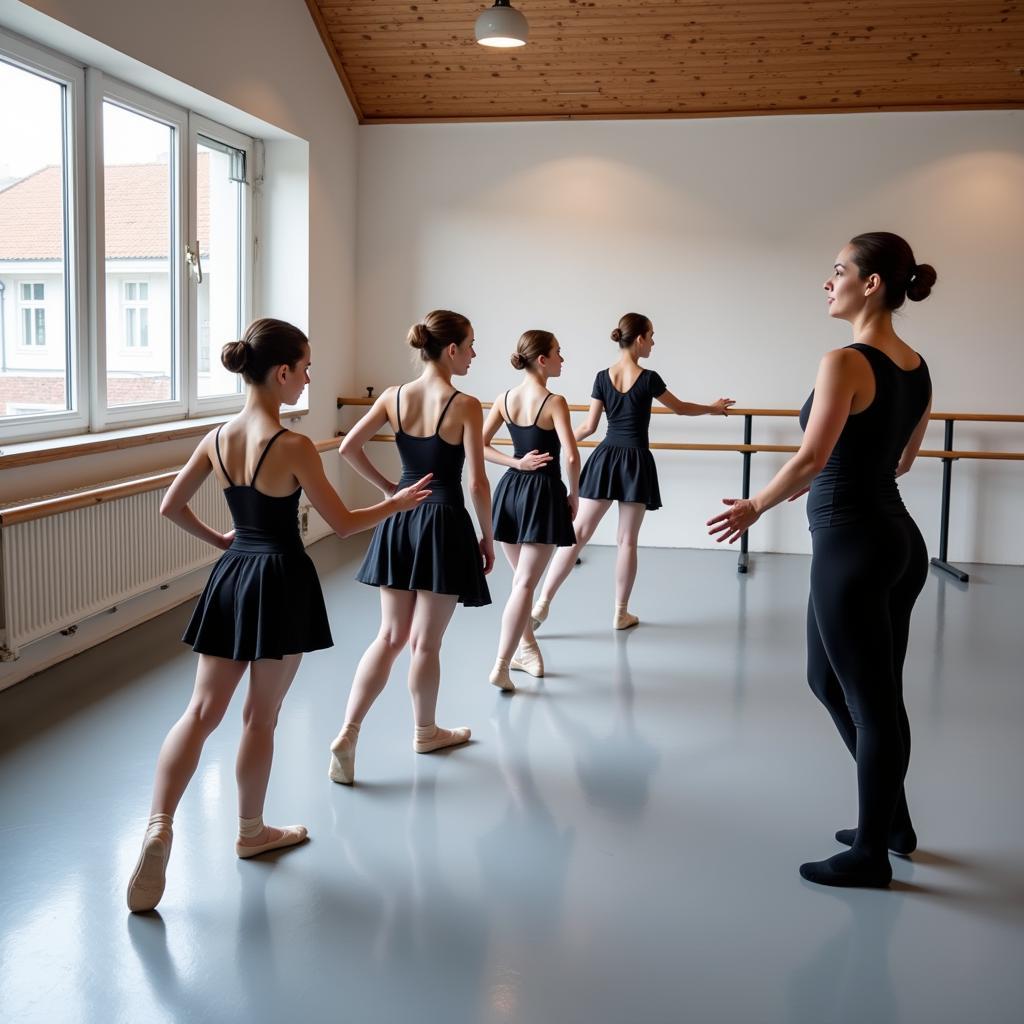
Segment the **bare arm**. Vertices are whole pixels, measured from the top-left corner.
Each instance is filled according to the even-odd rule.
[[[589,437],[595,433],[599,424],[601,416],[604,411],[604,404],[600,399],[592,398],[587,414],[586,418],[583,423],[575,428],[574,435],[576,441],[581,441]]]
[[[221,550],[226,550],[230,545],[234,533],[223,534],[203,523],[187,505],[212,470],[209,449],[213,435],[209,434],[203,440],[167,490],[160,507],[160,514],[188,533]]]
[[[339,447],[339,454],[349,462],[362,476],[373,484],[387,496],[393,495],[397,486],[380,472],[365,453],[365,445],[389,420],[387,409],[387,399],[394,388],[388,388],[378,398],[370,409],[347,434]]]
[[[482,534],[480,548],[485,573],[489,573],[493,567],[494,561],[493,533],[490,486],[484,469],[483,414],[479,401],[468,395],[458,400],[465,403],[465,415],[463,437],[466,454],[469,489]]]
[[[734,400],[727,398],[721,398],[709,405],[697,404],[683,401],[667,390],[655,400],[678,415],[690,416],[709,415],[727,415],[727,410],[735,404]]]
[[[505,422],[499,407],[501,395],[492,406],[484,423],[483,432],[483,456],[486,462],[526,471],[533,471],[551,460],[550,455],[533,450],[519,459],[505,454],[497,450],[491,443],[495,434]]]
[[[895,475],[899,477],[907,473],[911,468],[919,452],[929,421],[932,405],[931,397],[923,415],[914,430],[904,449],[898,464]]]
[[[580,468],[580,458],[575,436],[572,429],[569,409],[566,400],[561,396],[554,396],[550,403],[553,422],[564,452],[570,504],[574,512],[578,504]]]
[[[383,501],[367,508],[352,510],[348,509],[326,476],[320,455],[312,441],[302,435],[294,434],[289,453],[293,472],[311,503],[338,536],[347,537],[372,527],[393,513],[414,507],[429,497],[429,475],[409,487],[398,491]]]
[[[764,512],[806,488],[825,465],[849,416],[856,389],[855,376],[850,369],[849,350],[836,350],[826,354],[820,364],[815,386],[813,406],[800,449],[785,464],[765,488],[751,500],[739,499],[722,499],[729,509],[708,521],[709,530],[720,541],[728,539],[731,544],[746,531]]]

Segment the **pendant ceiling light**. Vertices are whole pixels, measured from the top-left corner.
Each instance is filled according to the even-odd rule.
[[[478,15],[475,25],[476,41],[482,45],[494,47],[516,47],[526,45],[529,28],[525,16],[510,5],[510,0],[495,0],[494,6]]]

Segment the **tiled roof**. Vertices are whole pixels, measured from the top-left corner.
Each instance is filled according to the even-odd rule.
[[[166,258],[168,251],[168,167],[163,164],[113,165],[105,167],[105,242],[107,259],[139,259]],[[0,260],[61,260],[63,253],[61,172],[58,166],[48,166],[0,190]],[[209,229],[209,163],[207,154],[200,154],[198,164],[198,229],[204,252],[208,249]]]

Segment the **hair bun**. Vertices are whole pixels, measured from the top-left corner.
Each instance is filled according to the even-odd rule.
[[[937,274],[934,268],[928,264],[920,264],[915,267],[906,289],[907,298],[913,301],[921,301],[928,297],[937,279]]]
[[[221,357],[222,363],[227,370],[234,373],[243,373],[247,365],[249,350],[244,341],[240,340],[226,343],[222,348]]]
[[[428,344],[430,337],[430,333],[426,325],[421,322],[415,324],[410,328],[407,339],[409,344],[416,349],[422,349]]]
[[[622,342],[623,335],[622,331],[617,327],[611,332],[610,339],[617,343]]]
[[[521,370],[525,368],[527,364],[527,362],[521,354],[517,351],[512,353],[510,360],[512,367],[517,370]]]

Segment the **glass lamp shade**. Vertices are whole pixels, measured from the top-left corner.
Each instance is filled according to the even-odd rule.
[[[496,0],[494,6],[478,15],[475,25],[476,41],[482,45],[496,47],[518,47],[526,44],[528,36],[528,24],[524,15],[509,5],[509,0]]]

